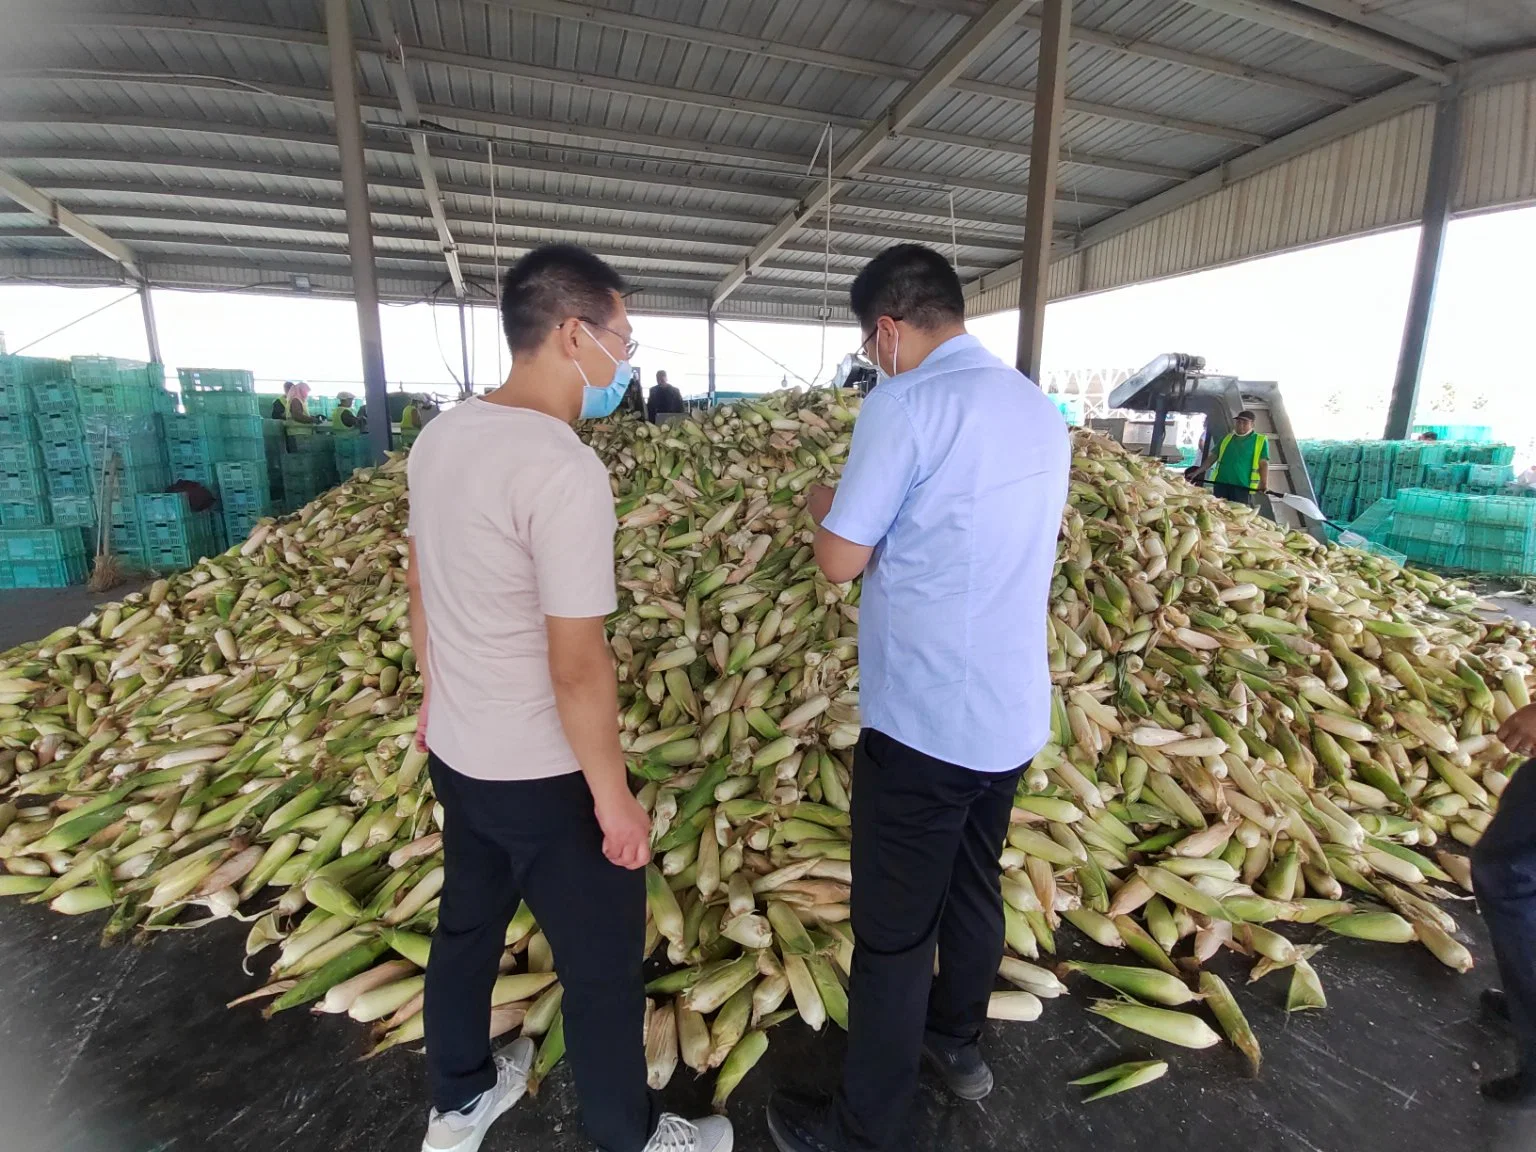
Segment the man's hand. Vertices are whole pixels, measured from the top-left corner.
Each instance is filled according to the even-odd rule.
[[[1520,709],[1506,720],[1499,730],[1498,739],[1513,753],[1525,755],[1536,755],[1536,703]]]
[[[423,690],[422,702],[417,715],[417,724],[414,736],[414,744],[417,751],[423,753],[428,753],[427,735],[430,697],[430,687]]]
[[[604,835],[603,852],[607,859],[616,865],[631,870],[643,868],[651,860],[650,837],[650,818],[638,800],[626,791],[622,795],[596,803],[596,814]]]
[[[820,526],[832,508],[836,490],[828,485],[813,485],[807,494],[806,506],[816,524]]]

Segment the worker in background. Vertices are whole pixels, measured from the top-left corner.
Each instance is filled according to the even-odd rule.
[[[662,415],[679,414],[685,412],[685,405],[680,391],[669,383],[666,370],[656,372],[656,381],[650,391],[647,403],[647,416],[651,423],[657,423]]]
[[[1209,455],[1204,463],[1185,473],[1192,482],[1200,483],[1213,467],[1212,489],[1215,496],[1250,507],[1254,505],[1255,495],[1268,491],[1270,449],[1267,436],[1254,431],[1255,417],[1251,410],[1243,410],[1234,419],[1234,431],[1221,439],[1213,455]]]
[[[475,1152],[490,1124],[524,1094],[535,1051],[531,1038],[518,1039],[494,1059],[490,1045],[491,997],[509,921],[525,899],[554,952],[563,988],[564,1036],[587,1134],[604,1152],[731,1152],[732,1125],[717,1116],[694,1122],[660,1112],[649,1090],[643,1041],[646,896],[643,868],[650,859],[650,817],[632,794],[619,738],[616,673],[603,622],[617,607],[614,562],[615,511],[607,470],[570,425],[611,415],[628,388],[633,343],[618,273],[584,249],[563,245],[539,248],[515,264],[505,279],[500,309],[513,363],[504,385],[488,397],[467,399],[423,430],[409,457],[409,627],[424,683],[416,735],[445,815],[442,900],[425,980],[426,1063],[433,1105],[424,1152]]]
[[[896,1146],[925,1060],[959,1099],[979,1102],[994,1085],[979,1044],[1006,934],[999,862],[1021,773],[1049,739],[1052,690],[1046,645],[1048,598],[1069,482],[1070,444],[1062,415],[1041,391],[966,332],[964,291],[952,265],[934,250],[910,244],[890,248],[865,267],[851,287],[851,307],[884,382],[864,400],[839,487],[813,489],[806,504],[818,524],[814,555],[827,580],[838,585],[863,575],[860,644],[863,731],[855,750],[852,789],[852,926],[855,937],[847,1053],[840,1090],[832,1101],[778,1091],[767,1109],[770,1132],[781,1152],[860,1152]]]
[[[423,398],[413,395],[409,400],[402,411],[400,426],[402,432],[413,431],[419,431],[423,424],[421,410],[425,403]]]
[[[337,401],[337,406],[330,416],[330,422],[332,426],[341,429],[357,429],[359,425],[359,418],[353,407],[355,400],[354,394],[345,391],[338,394]]]
[[[1499,800],[1497,813],[1472,852],[1474,887],[1493,947],[1503,991],[1485,990],[1482,1003],[1489,1014],[1511,1025],[1517,1044],[1517,1067],[1512,1074],[1483,1083],[1481,1093],[1492,1102],[1524,1108],[1536,1108],[1536,772],[1529,761],[1514,773]],[[1497,737],[1516,755],[1536,756],[1536,704],[1517,710],[1501,727]]]
[[[286,407],[286,419],[292,422],[302,424],[312,424],[317,422],[307,411],[307,400],[311,390],[307,383],[301,381],[295,383],[289,392]]]
[[[646,402],[639,370],[633,370],[626,392],[620,406],[620,410],[642,419],[646,418]]]
[[[274,398],[270,414],[271,419],[283,420],[287,418],[288,405],[294,386],[294,381],[285,381],[283,385],[283,394],[281,398]]]
[[[1434,443],[1439,441],[1438,433],[1434,431],[1426,431],[1418,438],[1422,442]]]

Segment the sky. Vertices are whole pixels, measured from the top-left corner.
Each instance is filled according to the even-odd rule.
[[[1252,380],[1279,380],[1298,436],[1379,436],[1401,345],[1403,322],[1418,240],[1418,229],[1403,229],[1053,304],[1048,309],[1044,353],[1045,376],[1076,370],[1136,369],[1165,351],[1205,356],[1210,369]],[[1529,272],[1536,254],[1536,207],[1455,220],[1450,227],[1421,391],[1420,423],[1491,423],[1502,440],[1536,447],[1536,316],[1532,311]],[[285,379],[306,378],[319,393],[361,390],[355,307],[348,301],[241,293],[156,290],[153,298],[167,367],[247,368],[271,391]],[[51,356],[100,354],[142,359],[147,355],[138,301],[123,290],[0,284],[0,329],[8,350]],[[716,340],[719,389],[754,391],[826,381],[859,337],[847,326],[721,322]],[[451,395],[461,371],[456,309],[418,304],[383,309],[386,370],[390,380]],[[634,328],[642,347],[634,358],[648,385],[659,368],[688,394],[705,392],[707,377],[706,325],[702,319],[638,316]],[[507,365],[492,311],[472,309],[472,381],[478,389],[499,380]],[[970,330],[1007,361],[1014,359],[1017,313],[1007,312],[971,321]],[[48,333],[105,305],[105,309],[53,335]]]

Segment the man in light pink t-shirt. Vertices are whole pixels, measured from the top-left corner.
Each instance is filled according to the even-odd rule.
[[[424,428],[409,458],[411,635],[426,688],[416,740],[427,749],[434,791],[445,812],[443,888],[425,988],[427,1063],[433,1106],[423,1152],[476,1152],[489,1126],[524,1094],[534,1055],[533,1041],[522,1038],[494,1059],[489,1042],[491,995],[509,921],[525,899],[551,946],[563,990],[564,1033],[588,1136],[607,1152],[731,1152],[731,1125],[717,1116],[694,1122],[659,1112],[647,1088],[643,1046],[645,895],[642,870],[650,858],[648,815],[631,793],[618,735],[616,674],[603,622],[617,607],[613,558],[614,504],[605,467],[571,429],[572,421],[612,414],[630,382],[631,329],[617,272],[580,247],[548,245],[521,259],[506,276],[500,309],[514,364],[502,388],[459,405]]]

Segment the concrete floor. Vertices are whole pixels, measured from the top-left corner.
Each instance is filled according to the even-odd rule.
[[[954,1104],[926,1076],[911,1109],[908,1149],[1005,1150],[1043,1147],[1100,1152],[1239,1146],[1247,1152],[1394,1152],[1410,1146],[1447,1146],[1466,1152],[1536,1150],[1536,1116],[1506,1115],[1483,1106],[1474,1089],[1482,1075],[1503,1070],[1511,1054],[1508,1039],[1477,1017],[1476,996],[1493,978],[1480,923],[1469,904],[1458,915],[1473,934],[1479,970],[1459,978],[1422,950],[1329,939],[1315,962],[1331,1002],[1327,1011],[1287,1016],[1283,975],[1237,992],[1266,1051],[1262,1077],[1245,1080],[1242,1061],[1229,1046],[1189,1053],[1132,1034],[1085,1012],[1087,995],[1050,1001],[1039,1023],[994,1025],[987,1044],[999,1087],[983,1105]],[[424,1129],[424,1065],[417,1054],[398,1050],[366,1064],[367,1030],[348,1020],[293,1011],[266,1022],[254,1005],[228,1010],[223,1004],[263,983],[241,973],[242,925],[162,935],[148,946],[98,947],[101,915],[71,919],[9,900],[0,902],[0,1152],[270,1152],[415,1152]],[[768,1054],[730,1101],[739,1150],[770,1152],[762,1108],[773,1084],[823,1088],[835,1082],[844,1045],[835,1029],[819,1037],[795,1020],[774,1030]],[[539,1096],[508,1113],[485,1142],[487,1152],[584,1150],[568,1068],[560,1069]],[[0,595],[0,651],[82,617],[100,597],[74,591]],[[1067,1080],[1112,1064],[1155,1056],[1170,1059],[1170,1075],[1148,1088],[1084,1108]],[[664,1107],[686,1113],[706,1110],[710,1087],[683,1068],[663,1096]],[[1217,965],[1237,988],[1245,976]],[[1517,613],[1536,620],[1536,608],[1518,604]],[[1322,930],[1295,932],[1304,941]]]

